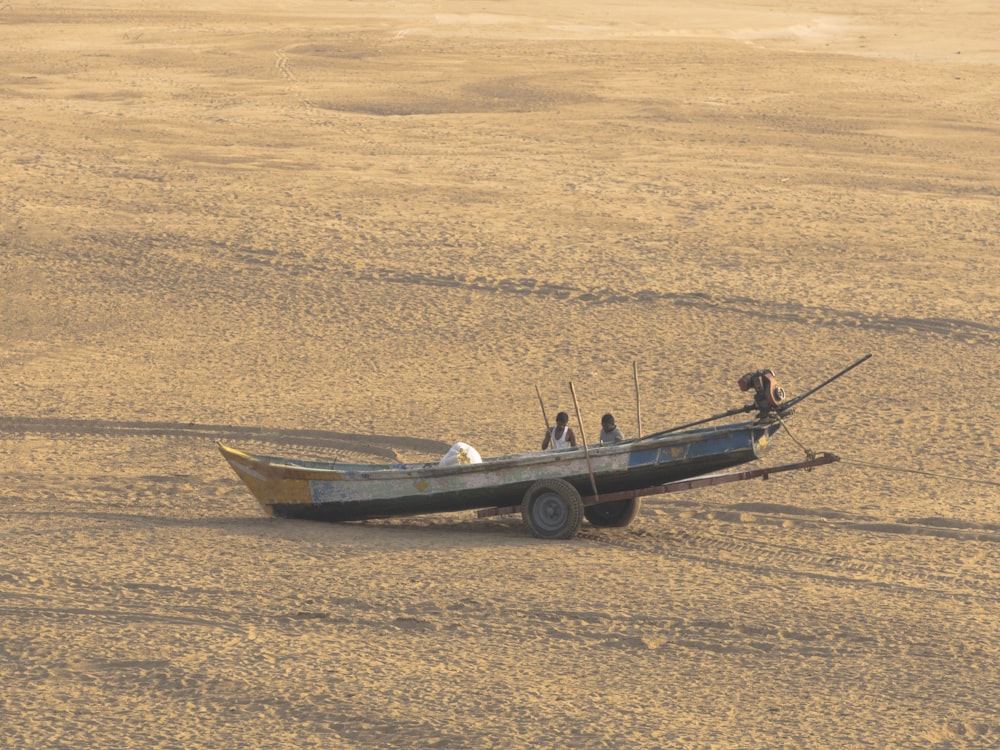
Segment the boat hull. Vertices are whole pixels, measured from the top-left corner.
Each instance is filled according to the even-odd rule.
[[[443,467],[433,463],[389,466],[306,461],[245,453],[218,443],[223,456],[268,513],[277,517],[337,522],[387,517],[452,512],[519,504],[530,486],[541,479],[562,479],[572,484],[588,504],[596,502],[591,481],[591,471],[599,494],[636,490],[723,470],[758,459],[767,450],[769,438],[780,426],[774,422],[746,422],[740,424],[656,435],[623,443],[584,450],[580,448],[489,458],[481,463]]]

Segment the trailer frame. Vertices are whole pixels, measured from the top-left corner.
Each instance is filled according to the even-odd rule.
[[[590,506],[608,502],[627,500],[661,494],[666,494],[741,481],[756,479],[768,480],[772,474],[802,470],[810,471],[816,467],[841,461],[840,457],[830,452],[812,454],[805,461],[731,472],[713,473],[644,488],[605,494],[580,496],[584,506]],[[482,518],[516,514],[521,512],[521,505],[514,505],[480,509],[475,512],[477,518]]]

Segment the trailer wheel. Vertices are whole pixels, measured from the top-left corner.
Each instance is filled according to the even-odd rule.
[[[593,526],[602,527],[626,527],[636,518],[641,506],[641,498],[636,497],[624,500],[607,502],[584,507],[584,516]]]
[[[569,539],[577,534],[582,524],[584,509],[579,492],[569,483],[561,479],[539,480],[531,485],[525,494],[521,506],[522,520],[536,537],[546,539]]]

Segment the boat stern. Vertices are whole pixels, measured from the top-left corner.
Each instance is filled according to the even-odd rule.
[[[753,450],[756,457],[759,458],[769,451],[772,436],[783,426],[781,422],[776,419],[766,419],[758,422],[753,431]]]

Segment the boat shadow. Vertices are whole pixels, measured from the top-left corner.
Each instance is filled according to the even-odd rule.
[[[216,530],[227,535],[280,538],[285,540],[335,544],[339,549],[347,539],[356,542],[382,544],[403,536],[412,539],[422,537],[435,542],[452,538],[460,545],[475,542],[489,545],[502,544],[512,539],[533,540],[531,534],[524,526],[519,515],[484,519],[469,517],[455,518],[455,514],[428,515],[331,523],[308,520],[275,518],[266,516],[214,515],[188,518],[154,513],[128,512],[96,508],[58,511],[58,524],[48,523],[56,514],[46,509],[7,510],[7,516],[35,519],[33,535],[63,534],[69,526],[76,530],[90,529],[96,532],[107,529],[110,522],[132,528]]]
[[[0,432],[15,434],[35,433],[39,434],[77,436],[101,435],[117,437],[150,436],[197,438],[215,440],[230,439],[364,453],[390,460],[398,460],[397,451],[413,452],[441,456],[451,445],[443,441],[388,435],[349,433],[324,430],[278,428],[274,427],[183,422],[149,421],[128,421],[12,416],[0,416]]]

